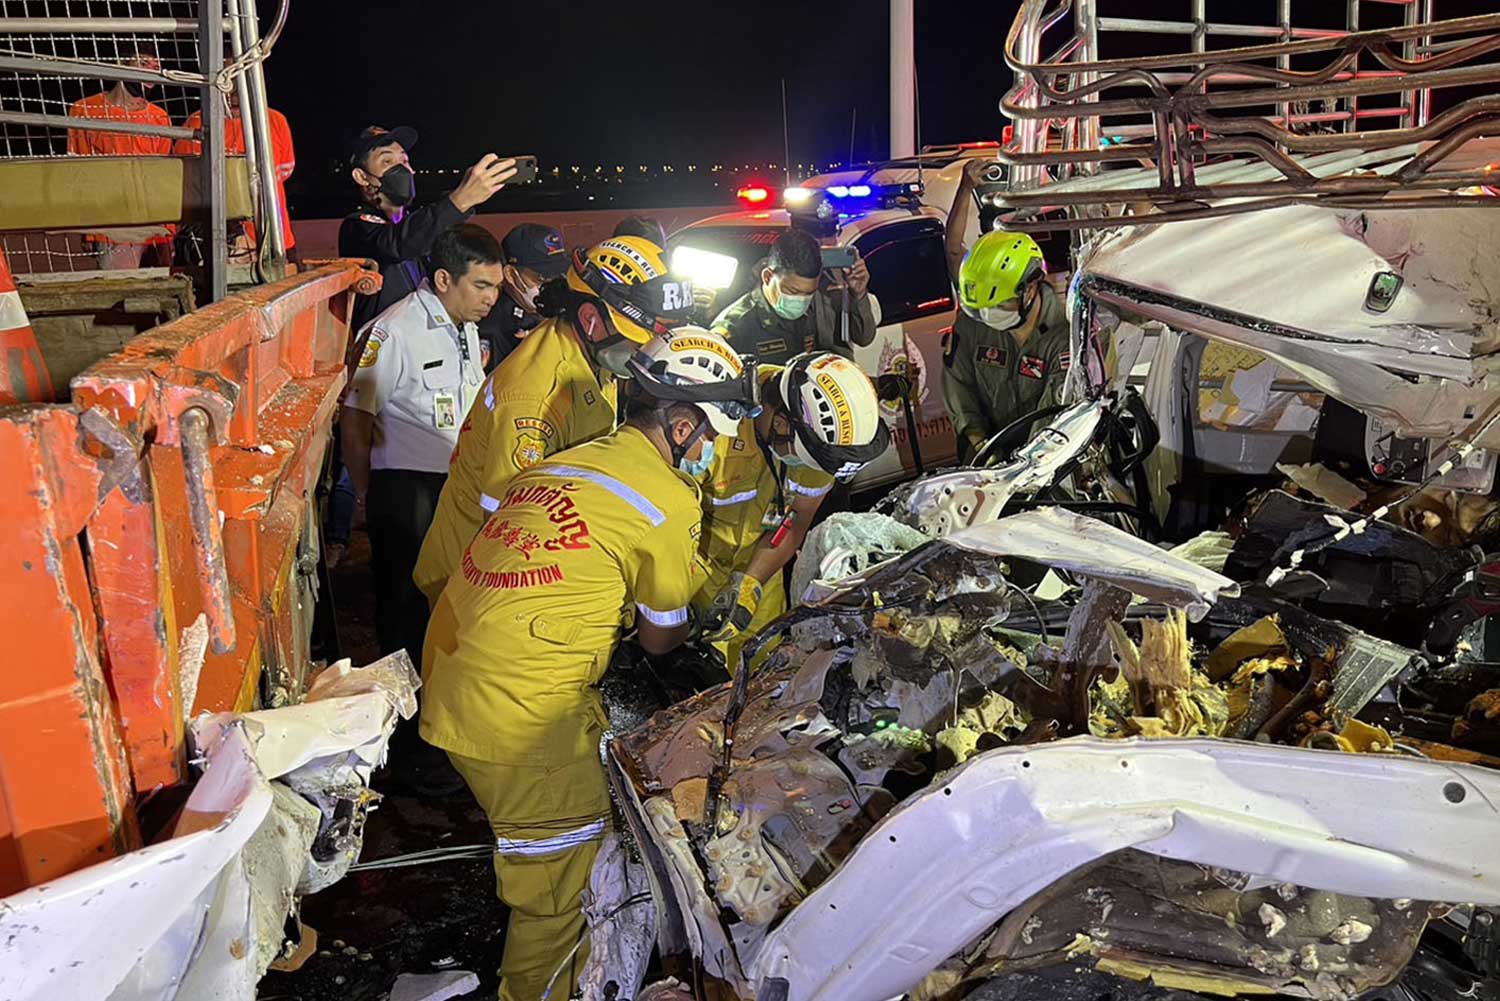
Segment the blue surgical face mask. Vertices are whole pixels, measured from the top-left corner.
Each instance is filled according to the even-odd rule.
[[[810,468],[811,464],[795,453],[795,451],[784,454],[773,451],[774,458],[786,467]]]
[[[776,289],[776,300],[770,303],[774,312],[780,317],[787,320],[796,320],[805,315],[811,304],[813,296],[809,294],[805,295],[797,295],[786,292],[782,287],[779,276],[775,279]]]
[[[713,463],[715,455],[715,443],[713,439],[704,440],[700,456],[697,460],[690,460],[685,456],[678,462],[678,468],[687,475],[696,480],[705,475]]]

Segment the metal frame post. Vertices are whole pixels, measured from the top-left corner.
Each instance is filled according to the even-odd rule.
[[[1419,127],[1427,124],[1430,115],[1431,89],[1422,88],[1407,92],[1404,96],[1408,110],[1402,117],[1403,123],[1410,127]],[[1434,0],[1410,0],[1405,11],[1405,23],[1409,26],[1431,23],[1434,12]],[[1429,57],[1423,51],[1432,39],[1425,37],[1415,37],[1403,43],[1403,57],[1409,60]]]
[[[914,45],[915,23],[914,0],[890,0],[889,11],[890,26],[889,72],[890,78],[890,155],[894,158],[910,156],[916,153],[916,83]]]
[[[1348,114],[1343,124],[1343,132],[1354,132],[1358,130],[1358,96],[1352,93],[1345,100],[1344,111]],[[1350,34],[1359,31],[1360,19],[1360,0],[1346,0],[1346,29]],[[1360,68],[1358,59],[1352,68],[1357,77]]]
[[[1291,0],[1277,0],[1277,14],[1278,26],[1281,32],[1280,41],[1286,43],[1293,40],[1291,20]],[[1282,119],[1284,127],[1291,129],[1291,117],[1293,109],[1291,103],[1283,102],[1278,105],[1278,113]],[[1291,68],[1290,56],[1286,54],[1277,56],[1277,64],[1278,68],[1285,71]]]
[[[227,204],[224,151],[225,135],[225,107],[215,83],[224,66],[224,0],[199,0],[199,40],[201,68],[204,78],[201,96],[203,130],[200,166],[208,224],[204,251],[205,285],[210,302],[222,300],[227,293]]]
[[[1022,62],[1032,64],[1041,62],[1041,20],[1046,0],[1022,0],[1022,9],[1018,17],[1025,20],[1016,39],[1016,52]],[[1016,148],[1023,152],[1033,153],[1042,151],[1044,134],[1041,121],[1029,117],[1016,120],[1014,130]],[[1040,106],[1040,94],[1035,82],[1028,73],[1017,69],[1015,76],[1018,103],[1021,107],[1035,108]],[[1013,190],[1032,187],[1041,180],[1043,169],[1038,166],[1025,165],[1012,168],[1008,186]]]
[[[275,159],[271,144],[265,78],[261,61],[256,59],[245,73],[249,83],[249,93],[241,95],[241,113],[243,126],[255,129],[257,149],[262,153],[262,160],[269,168],[261,188],[262,203],[265,207],[266,223],[261,239],[270,249],[269,259],[263,255],[262,261],[267,280],[274,280],[286,275],[286,247],[281,225],[280,185],[275,182]],[[253,0],[239,4],[243,15],[238,19],[244,52],[257,51],[260,39],[258,18]]]
[[[1079,62],[1091,62],[1098,59],[1098,30],[1096,10],[1096,0],[1074,0],[1074,28],[1079,44],[1075,57]],[[1101,123],[1096,115],[1081,120],[1077,135],[1077,145],[1092,150],[1100,148],[1101,138]],[[1077,75],[1079,85],[1087,85],[1097,81],[1098,73],[1088,72]],[[1099,165],[1089,164],[1083,168],[1084,172],[1096,172]],[[1097,96],[1091,96],[1086,100],[1097,101]]]
[[[1419,127],[1424,126],[1428,123],[1431,113],[1432,94],[1430,88],[1423,88],[1417,91],[1416,112],[1416,120],[1415,124]],[[1420,24],[1431,24],[1435,17],[1435,0],[1417,0],[1419,12],[1418,18]],[[1419,40],[1419,50],[1425,47],[1431,43],[1431,37],[1424,37]]]
[[[251,126],[248,114],[248,95],[250,90],[247,73],[242,69],[234,75],[235,85],[240,103],[240,119],[248,176],[258,232],[266,232],[265,203],[261,190],[267,182],[266,163],[267,157],[260,149],[257,139],[257,131]],[[243,35],[240,26],[242,18],[241,0],[226,0],[229,25],[230,52],[236,62],[240,62],[245,50]],[[270,169],[274,173],[274,162]]]

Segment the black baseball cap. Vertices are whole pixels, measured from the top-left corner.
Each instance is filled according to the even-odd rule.
[[[354,141],[351,149],[350,160],[351,166],[362,166],[364,157],[372,150],[395,143],[400,144],[407,152],[417,143],[418,135],[416,130],[407,126],[400,126],[389,130],[379,126],[369,126],[362,130]]]
[[[546,278],[555,278],[564,274],[570,265],[561,231],[549,226],[535,223],[523,223],[512,228],[502,240],[502,249],[506,263],[532,270]]]

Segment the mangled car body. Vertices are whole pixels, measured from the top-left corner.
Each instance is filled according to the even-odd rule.
[[[1329,750],[1384,733],[1343,710],[1422,662],[1408,649],[1370,689],[1370,658],[1344,651],[1401,648],[1350,629],[1303,619],[1269,594],[1237,596],[1234,582],[1085,517],[1041,509],[956,534],[880,566],[784,620],[786,635],[758,673],[669,709],[610,746],[610,769],[656,893],[662,950],[691,953],[705,975],[741,997],[872,999],[945,996],[1007,971],[1085,959],[1105,972],[1218,991],[1281,991],[1321,998],[1348,998],[1394,977],[1409,960],[1428,921],[1460,904],[1500,905],[1500,772],[1399,750]],[[1043,562],[1082,581],[1082,596],[1071,607],[1024,598],[995,568],[1014,558]],[[1170,648],[1176,643],[1229,650],[1228,668]],[[1238,726],[1251,741],[1218,740]],[[1351,686],[1365,694],[1340,704]]]
[[[1014,228],[1074,231],[1071,376],[1064,404],[991,439],[970,468],[942,471],[895,491],[870,515],[837,515],[811,534],[792,579],[803,604],[775,624],[733,682],[669,707],[608,746],[612,783],[656,902],[655,942],[678,985],[659,996],[869,1001],[962,997],[1045,970],[1106,979],[1091,998],[1131,980],[1202,994],[1355,998],[1500,997],[1495,929],[1500,917],[1500,643],[1487,620],[1500,606],[1500,515],[1492,450],[1500,446],[1500,225],[1482,167],[1500,156],[1483,138],[1494,98],[1466,98],[1419,128],[1335,135],[1298,101],[1323,98],[1366,55],[1393,72],[1340,85],[1368,95],[1479,58],[1463,80],[1499,81],[1500,16],[1432,26],[1431,64],[1392,54],[1418,29],[1286,41],[1256,49],[1097,62],[1093,3],[1076,5],[1074,41],[1043,63],[1039,40],[1067,6],[1023,0],[1006,54],[1018,81],[1004,108],[1018,122],[1010,189],[981,197]],[[1101,121],[1133,110],[1149,117],[1144,145],[1100,143]],[[1251,104],[1263,81],[1265,102],[1287,98],[1282,117],[1210,113]],[[1291,71],[1291,57],[1329,53],[1325,71]]]

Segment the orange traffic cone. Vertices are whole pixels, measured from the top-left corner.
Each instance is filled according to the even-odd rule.
[[[0,404],[52,402],[56,399],[52,381],[25,311],[4,251],[0,247]]]

